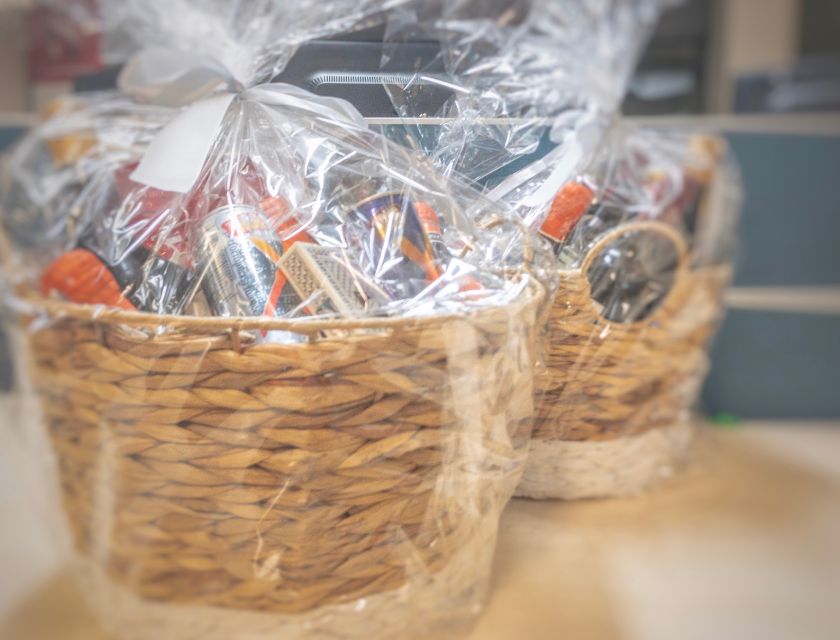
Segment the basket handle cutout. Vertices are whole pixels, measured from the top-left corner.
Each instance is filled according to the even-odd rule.
[[[668,302],[677,288],[677,284],[688,267],[691,256],[688,244],[684,236],[675,228],[670,225],[655,221],[637,221],[618,226],[603,235],[589,251],[585,257],[579,271],[586,281],[586,285],[590,290],[589,296],[590,302],[593,306],[595,302],[592,298],[591,287],[588,277],[588,273],[595,259],[612,243],[627,234],[638,232],[647,232],[659,234],[672,242],[677,251],[678,257],[675,279],[670,289],[653,313],[648,316],[634,322],[626,323],[611,320],[596,312],[598,320],[610,326],[631,327],[638,327],[656,322],[660,317],[663,310],[667,308]]]

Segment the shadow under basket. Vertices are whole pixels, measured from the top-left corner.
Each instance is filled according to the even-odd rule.
[[[722,317],[724,292],[731,279],[731,268],[725,265],[691,269],[689,252],[680,234],[670,226],[655,222],[636,222],[618,227],[600,240],[579,269],[561,273],[559,290],[550,314],[547,372],[538,378],[537,418],[527,466],[515,495],[538,499],[582,499],[625,495],[639,492],[673,471],[686,454],[693,437],[692,412],[709,368],[708,348]],[[593,301],[587,271],[595,255],[610,243],[628,233],[640,231],[658,233],[673,240],[681,256],[672,287],[661,305],[647,318],[629,325],[605,320]]]
[[[279,320],[169,317],[39,300],[31,301],[38,312],[26,317],[36,385],[59,464],[65,507],[79,553],[117,588],[142,600],[264,612],[305,613],[405,589],[403,600],[475,545],[484,545],[484,562],[466,568],[460,589],[469,591],[487,580],[499,516],[520,476],[533,421],[534,317],[545,293],[533,282],[514,303],[461,315],[415,318],[296,322]],[[254,336],[266,328],[308,334],[308,344],[254,344]],[[437,607],[450,614],[451,589],[442,591]]]

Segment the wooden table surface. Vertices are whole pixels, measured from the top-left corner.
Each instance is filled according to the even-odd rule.
[[[574,503],[513,501],[503,517],[492,593],[486,611],[467,640],[736,640],[840,640],[840,425],[811,425],[747,425],[734,431],[710,431],[704,435],[687,472],[646,495],[623,499]],[[80,602],[66,575],[47,578],[36,591],[13,603],[0,626],[2,640],[106,640]],[[4,566],[0,564],[1,581],[16,580]],[[14,556],[7,550],[0,554],[0,562]]]

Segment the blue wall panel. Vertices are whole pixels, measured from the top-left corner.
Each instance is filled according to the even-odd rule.
[[[840,286],[840,137],[750,135],[730,135],[731,144],[742,166],[747,198],[742,220],[741,249],[735,286],[793,287],[798,286]],[[704,391],[705,408],[712,413],[729,412],[747,418],[840,418],[840,317],[739,310],[730,312],[713,353],[714,367]]]
[[[741,417],[766,419],[789,418],[840,419],[840,317],[735,310],[731,311],[713,350],[713,369],[704,391],[704,407],[709,413],[729,412]]]
[[[747,198],[742,221],[742,245],[736,284],[745,286],[840,285],[840,137],[815,137],[805,136],[740,134],[730,136],[732,147],[741,164],[747,192]]]
[[[13,385],[12,371],[10,362],[9,347],[6,334],[0,325],[0,391],[5,391],[11,389]],[[23,135],[24,130],[17,128],[0,128],[0,152],[6,151],[9,147]]]
[[[8,147],[9,147],[23,135],[24,130],[17,128],[0,128],[0,152],[6,151]]]

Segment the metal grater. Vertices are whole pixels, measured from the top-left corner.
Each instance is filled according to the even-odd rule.
[[[306,88],[313,91],[324,85],[337,85],[341,84],[350,85],[405,85],[412,82],[416,85],[438,85],[447,80],[439,74],[388,73],[376,72],[350,72],[344,73],[318,72],[309,77]]]
[[[317,293],[323,291],[323,295],[315,299],[307,308],[315,315],[330,313],[340,313],[350,315],[366,311],[375,301],[375,295],[347,266],[341,250],[324,247],[315,244],[299,242],[291,247],[282,257],[278,265],[302,300],[307,300]]]

